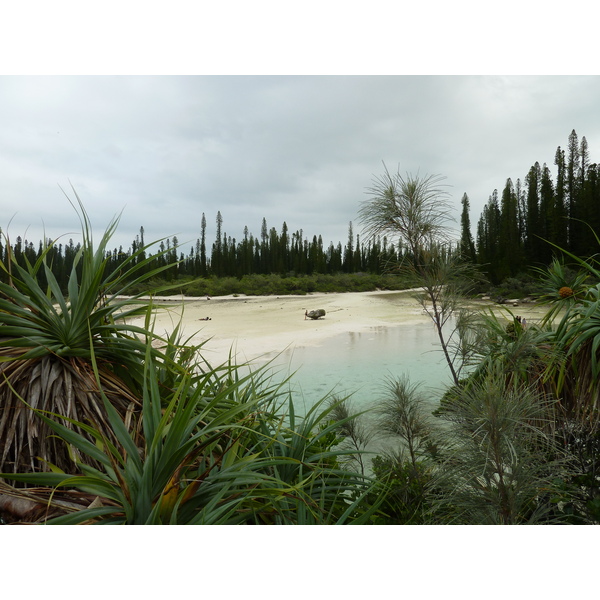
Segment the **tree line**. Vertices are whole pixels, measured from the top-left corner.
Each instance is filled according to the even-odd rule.
[[[260,237],[254,237],[245,226],[242,239],[238,241],[224,232],[222,215],[218,210],[216,218],[216,237],[209,249],[206,239],[206,216],[202,214],[201,235],[191,247],[182,247],[177,237],[167,238],[150,247],[146,245],[143,225],[127,250],[121,246],[106,252],[106,273],[118,271],[126,263],[144,263],[143,270],[170,266],[163,274],[168,280],[217,277],[241,277],[254,274],[290,276],[348,273],[363,273],[382,274],[388,264],[395,264],[402,258],[403,250],[400,245],[391,243],[385,237],[363,244],[359,234],[354,235],[352,222],[349,223],[347,244],[330,242],[328,247],[324,246],[321,235],[314,236],[310,242],[301,229],[291,233],[284,221],[280,232],[274,227],[269,228],[263,217]],[[70,240],[65,244],[54,244],[51,239],[36,245],[19,237],[10,245],[3,236],[0,240],[0,257],[4,265],[10,265],[10,254],[19,265],[34,264],[45,252],[47,262],[62,289],[66,289],[69,277],[81,245]],[[1,271],[0,281],[8,282],[9,272]],[[44,273],[40,270],[38,277],[44,281]]]
[[[469,213],[469,197],[465,194],[462,199],[461,230],[461,249],[472,261],[480,265],[491,281],[496,283],[522,272],[532,266],[549,265],[557,246],[581,257],[589,257],[599,251],[593,231],[600,232],[600,165],[591,162],[586,137],[579,140],[576,131],[572,129],[566,149],[557,148],[554,160],[555,178],[546,162],[541,167],[538,161],[530,168],[523,181],[508,178],[502,191],[494,190],[483,210],[477,223],[475,239],[472,234]]]
[[[494,189],[480,216],[473,235],[470,218],[470,201],[466,192],[461,199],[460,237],[456,247],[470,262],[478,265],[494,285],[533,266],[543,266],[551,263],[555,245],[583,258],[598,251],[593,231],[600,232],[600,165],[591,162],[586,138],[579,139],[574,129],[569,136],[566,150],[557,147],[554,163],[557,172],[554,177],[548,165],[535,162],[522,181],[508,178],[501,193]],[[218,211],[216,217],[216,234],[214,242],[209,246],[206,237],[206,216],[202,214],[200,236],[191,247],[182,247],[177,237],[167,238],[150,247],[146,246],[143,225],[128,249],[121,247],[106,252],[107,273],[114,272],[132,261],[147,264],[144,268],[170,267],[165,273],[169,280],[275,274],[285,277],[321,274],[358,273],[381,274],[411,254],[401,243],[383,236],[364,243],[349,222],[347,243],[324,245],[321,235],[308,239],[301,229],[291,233],[285,221],[279,231],[263,218],[259,237],[255,237],[246,226],[240,241],[224,232],[222,214]],[[66,288],[75,259],[82,246],[71,239],[67,244],[55,244],[49,239],[36,245],[18,236],[13,245],[0,235],[0,258],[5,266],[10,264],[10,253],[22,267],[28,261],[32,264],[46,251],[47,262],[62,289]],[[1,271],[0,281],[7,281],[10,273]],[[144,263],[146,256],[154,258],[150,263]],[[40,270],[39,277],[43,283],[44,273]]]

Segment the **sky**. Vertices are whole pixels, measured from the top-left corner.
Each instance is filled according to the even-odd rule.
[[[143,226],[146,242],[176,236],[186,254],[200,236],[202,213],[207,220],[207,243],[214,242],[217,210],[223,217],[223,232],[240,241],[245,227],[258,238],[263,220],[280,233],[284,221],[291,233],[302,229],[304,238],[321,235],[325,245],[347,242],[350,221],[355,235],[362,232],[357,210],[369,196],[368,189],[385,168],[404,174],[441,175],[458,223],[463,193],[469,196],[473,229],[493,189],[502,190],[507,178],[523,180],[533,163],[547,163],[553,173],[556,147],[565,147],[572,129],[587,139],[592,163],[600,160],[600,76],[358,75],[191,75],[187,76],[85,75],[0,76],[0,182],[0,227],[14,239],[19,235],[37,244],[43,236],[79,239],[79,219],[68,199],[79,195],[99,236],[114,216],[121,215],[119,229],[110,246],[127,248]]]

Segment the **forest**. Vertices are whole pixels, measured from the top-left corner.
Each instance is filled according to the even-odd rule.
[[[554,161],[556,172],[554,180],[550,168],[545,162],[542,166],[537,162],[531,166],[523,181],[507,179],[501,194],[494,189],[477,223],[475,243],[471,234],[469,214],[469,198],[465,195],[462,200],[461,233],[461,247],[467,256],[482,267],[492,282],[496,283],[534,266],[548,265],[554,256],[556,247],[562,248],[578,256],[584,257],[593,255],[598,250],[593,231],[600,231],[600,165],[591,162],[587,140],[583,136],[580,143],[574,129],[568,137],[567,149],[557,148]]]

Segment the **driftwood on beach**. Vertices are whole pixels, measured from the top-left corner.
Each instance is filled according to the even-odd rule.
[[[326,312],[324,309],[319,309],[315,310],[307,311],[305,313],[305,319],[307,317],[314,320],[319,319],[325,316]]]

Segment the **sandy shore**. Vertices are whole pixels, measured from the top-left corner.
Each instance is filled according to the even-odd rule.
[[[300,296],[230,296],[210,298],[191,298],[171,297],[162,303],[156,314],[155,331],[160,334],[168,333],[183,318],[183,333],[190,343],[204,343],[203,354],[211,364],[217,365],[226,361],[231,351],[238,363],[253,360],[267,353],[280,352],[289,347],[318,345],[328,338],[347,332],[363,332],[372,328],[414,323],[427,323],[429,319],[413,296],[414,291],[407,290],[402,292],[378,292],[315,294]],[[529,304],[510,309],[515,313],[525,316],[531,321],[544,315],[544,308]],[[317,320],[305,319],[305,311],[323,309],[327,312],[324,318]]]

